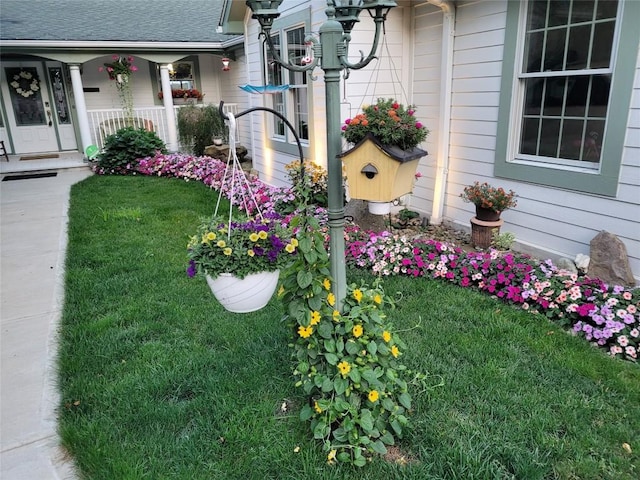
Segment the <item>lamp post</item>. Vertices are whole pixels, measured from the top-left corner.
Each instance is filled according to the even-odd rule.
[[[344,229],[344,191],[342,177],[342,163],[338,156],[341,152],[340,87],[340,78],[342,74],[347,78],[349,70],[362,69],[374,59],[383,25],[389,10],[397,5],[394,0],[327,0],[326,20],[319,28],[319,40],[310,34],[304,39],[312,45],[313,58],[304,65],[297,65],[281,58],[272,41],[270,32],[274,21],[279,15],[278,8],[283,0],[247,0],[246,4],[252,10],[252,17],[260,23],[262,35],[274,60],[283,67],[291,71],[302,72],[311,72],[319,66],[324,72],[326,95],[326,129],[328,185],[328,222],[330,229],[330,266],[333,279],[333,292],[341,309],[346,293],[346,281]],[[358,63],[349,63],[348,58],[348,49],[352,30],[363,10],[367,11],[375,23],[375,36],[369,53],[365,58],[363,52]]]

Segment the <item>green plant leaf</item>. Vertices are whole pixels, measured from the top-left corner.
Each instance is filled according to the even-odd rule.
[[[325,350],[330,353],[335,353],[336,351],[336,341],[332,338],[330,339],[325,339],[323,343],[324,345]]]
[[[390,431],[385,431],[383,435],[382,435],[380,439],[384,444],[389,445],[393,445],[395,444],[395,440],[393,436]]]
[[[359,369],[355,368],[352,368],[349,373],[349,378],[355,383],[360,383],[361,381],[361,375]]]
[[[325,377],[322,383],[321,388],[322,392],[329,392],[333,390],[334,388],[334,382],[330,379],[326,377]]]
[[[313,434],[315,439],[322,439],[328,436],[330,432],[330,426],[326,424],[325,420],[320,420],[313,430]]]
[[[377,352],[377,346],[375,341],[370,341],[368,345],[367,346],[367,350],[371,355],[375,355]]]
[[[306,421],[313,417],[314,411],[310,405],[306,405],[304,406],[303,406],[300,412],[300,420],[302,421]]]
[[[319,296],[313,296],[308,299],[308,304],[310,309],[316,311],[320,311],[322,307],[322,298]]]
[[[331,323],[327,322],[321,322],[318,326],[318,332],[321,337],[325,339],[329,339],[332,337],[333,331],[333,327]]]
[[[401,436],[402,434],[402,427],[397,419],[395,419],[390,422],[391,426],[398,436]]]
[[[324,355],[327,362],[331,365],[336,365],[338,362],[338,357],[336,354],[332,353],[325,353]]]
[[[348,381],[340,376],[339,376],[337,377],[336,377],[333,383],[333,388],[334,388],[337,395],[342,395],[346,390],[348,386]]]
[[[371,444],[371,448],[377,453],[383,455],[387,453],[387,450],[384,444],[381,440],[377,440]]]
[[[359,346],[353,341],[352,340],[348,340],[345,345],[346,351],[351,355],[355,355],[357,354],[359,350]]]
[[[373,417],[370,410],[366,409],[362,409],[360,413],[361,413],[360,418],[360,424],[365,433],[369,434],[373,431],[374,427],[374,422]]]
[[[399,401],[408,411],[411,407],[411,398],[409,394],[405,392],[401,394],[398,398]]]
[[[297,272],[297,281],[299,288],[304,289],[310,286],[312,282],[313,278],[313,273],[309,271],[301,270]]]

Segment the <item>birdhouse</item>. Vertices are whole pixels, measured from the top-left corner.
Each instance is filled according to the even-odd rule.
[[[351,149],[339,155],[343,159],[343,164],[349,187],[349,194],[351,198],[376,202],[390,202],[401,196],[412,192],[419,159],[428,153],[416,147],[409,150],[403,150],[396,146],[383,145],[373,135],[369,134]]]

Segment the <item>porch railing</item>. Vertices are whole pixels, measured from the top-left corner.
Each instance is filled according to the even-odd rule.
[[[102,149],[104,145],[104,141],[107,136],[115,133],[122,128],[132,126],[136,128],[142,128],[155,132],[166,144],[168,141],[168,134],[165,109],[161,106],[133,108],[133,117],[125,118],[122,109],[108,109],[88,110],[89,123],[92,139],[92,143]],[[223,105],[225,113],[230,112],[237,115],[238,105],[232,103]],[[174,113],[177,115],[178,110],[184,106],[174,106]]]

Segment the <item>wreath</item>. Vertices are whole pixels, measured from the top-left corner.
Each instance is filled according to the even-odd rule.
[[[23,70],[13,76],[13,80],[10,84],[18,94],[26,98],[30,97],[40,90],[38,78],[31,73]]]

